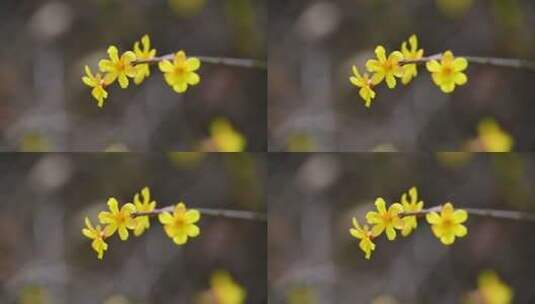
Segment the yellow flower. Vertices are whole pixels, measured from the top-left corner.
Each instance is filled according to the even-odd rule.
[[[124,89],[128,87],[129,83],[128,77],[132,78],[136,77],[137,69],[133,66],[132,62],[136,60],[136,56],[134,52],[128,51],[123,54],[119,57],[118,54],[118,49],[114,46],[110,46],[107,51],[111,60],[105,59],[100,60],[99,65],[100,70],[107,73],[104,78],[106,83],[112,84],[111,83],[118,79],[120,87]]]
[[[151,201],[150,196],[150,191],[148,187],[144,187],[141,192],[134,195],[134,201],[136,212],[140,212],[144,213],[146,212],[150,212],[154,210],[156,206],[156,201]],[[135,236],[141,235],[146,229],[150,228],[149,216],[138,216],[135,218],[136,224],[136,228],[135,226],[134,232]],[[142,200],[139,198],[141,194]]]
[[[215,299],[214,303],[223,304],[240,304],[245,303],[246,295],[245,289],[236,282],[233,279],[228,272],[224,271],[216,271],[211,278],[211,288]]]
[[[489,152],[511,152],[514,142],[512,137],[500,127],[500,126],[494,119],[490,118],[482,119],[478,126],[479,138],[483,147],[484,151]]]
[[[433,82],[445,93],[449,93],[453,91],[456,85],[464,85],[467,81],[467,76],[462,72],[468,67],[468,61],[462,57],[455,58],[451,51],[447,51],[442,55],[440,64],[437,60],[431,60],[426,63],[427,70],[432,73]]]
[[[199,59],[194,57],[187,58],[185,52],[181,50],[175,54],[174,61],[164,60],[158,63],[160,70],[164,73],[164,77],[167,83],[178,93],[182,93],[186,91],[189,85],[197,85],[200,81],[200,77],[195,71],[199,68],[201,64]]]
[[[401,203],[403,207],[403,212],[408,213],[418,212],[422,210],[424,202],[418,199],[418,193],[416,187],[412,187],[408,192],[408,196],[410,197],[410,200],[407,199],[407,193],[403,193],[401,199]],[[405,222],[403,228],[401,232],[403,236],[408,236],[412,231],[412,230],[417,228],[417,220],[416,216],[405,216],[401,219]]]
[[[353,66],[352,69],[354,75],[349,78],[351,83],[356,86],[360,88],[359,93],[361,97],[365,102],[365,107],[370,107],[372,99],[375,98],[376,94],[371,88],[380,82],[373,83],[366,72],[363,76],[360,74],[356,66]]]
[[[403,208],[401,204],[397,203],[392,204],[387,211],[384,199],[378,197],[375,202],[376,207],[378,212],[371,211],[367,213],[366,218],[369,224],[375,224],[372,228],[372,235],[375,237],[379,235],[385,230],[388,240],[394,240],[396,236],[396,232],[395,229],[403,229],[404,223],[401,219],[398,214],[402,212]]]
[[[211,137],[218,152],[242,152],[246,145],[246,141],[243,135],[234,129],[228,120],[224,118],[217,118],[211,123],[210,127]]]
[[[107,224],[104,230],[106,235],[110,236],[118,230],[119,236],[121,240],[127,240],[129,236],[128,229],[136,229],[136,220],[130,215],[136,211],[135,205],[128,203],[123,205],[119,211],[117,199],[113,198],[109,198],[107,204],[111,212],[103,211],[99,213],[98,218],[102,224]]]
[[[394,51],[386,58],[386,52],[384,46],[377,46],[375,50],[376,55],[378,60],[373,59],[367,60],[366,67],[369,72],[374,72],[371,82],[377,84],[384,79],[386,79],[387,86],[390,88],[394,88],[396,85],[396,81],[395,77],[402,78],[404,73],[403,69],[400,65],[399,62],[403,60],[404,58],[402,53],[398,51]]]
[[[82,234],[88,238],[93,240],[92,244],[92,248],[96,251],[98,255],[98,259],[102,259],[104,253],[108,248],[108,246],[104,239],[106,236],[100,226],[100,225],[93,227],[89,219],[86,216],[85,220],[86,228],[82,228]]]
[[[99,73],[93,75],[89,67],[86,64],[85,68],[86,76],[82,76],[82,82],[88,86],[93,88],[91,93],[93,97],[97,100],[97,107],[103,107],[104,101],[108,96],[108,92],[103,88],[110,83],[106,83]]]
[[[411,49],[407,48],[407,42],[403,42],[401,47],[401,51],[404,57],[404,60],[411,61],[420,59],[423,57],[424,51],[423,49],[418,49],[418,41],[416,35],[412,34],[408,41],[410,48]],[[404,73],[403,71],[402,83],[406,85],[415,77],[417,76],[417,64],[404,64],[403,67]]]
[[[440,239],[441,242],[446,245],[451,245],[455,241],[455,237],[464,237],[467,233],[467,228],[462,224],[467,220],[468,214],[465,210],[455,210],[450,202],[447,202],[442,208],[440,214],[436,212],[431,212],[426,215],[427,222],[432,225],[432,230],[435,236]]]
[[[508,304],[512,303],[514,292],[506,283],[502,281],[494,271],[483,271],[478,277],[478,288],[482,298],[483,298],[483,303],[488,304]]]
[[[141,40],[142,50],[140,47],[140,42],[136,41],[134,44],[134,51],[136,56],[136,60],[148,60],[154,58],[156,55],[156,49],[150,49],[151,45],[150,43],[150,39],[148,35],[144,35]],[[148,63],[138,64],[134,67],[138,70],[134,79],[135,84],[139,85],[145,78],[150,76],[150,69]]]
[[[369,229],[367,225],[360,226],[356,218],[354,216],[352,220],[354,227],[349,230],[351,235],[356,238],[360,240],[359,244],[359,248],[365,253],[365,258],[370,259],[372,251],[375,250],[375,245],[372,241],[372,233]]]
[[[187,210],[184,203],[180,202],[175,206],[174,213],[164,212],[158,216],[160,222],[164,225],[164,229],[166,233],[176,244],[181,245],[186,243],[189,237],[196,237],[200,234],[200,230],[195,224],[200,218],[200,211],[192,209]]]

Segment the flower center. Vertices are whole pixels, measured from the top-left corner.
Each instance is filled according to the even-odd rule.
[[[184,75],[186,72],[186,68],[183,66],[177,66],[175,69],[175,73],[180,76]]]
[[[453,74],[453,70],[451,66],[445,66],[443,69],[443,74],[447,76],[451,76]]]
[[[180,218],[176,218],[175,223],[175,227],[178,229],[183,229],[186,224],[185,219],[182,217],[178,217]]]
[[[384,65],[385,72],[386,71],[392,71],[394,67],[395,63],[389,60],[387,60]]]
[[[125,223],[126,221],[126,216],[122,213],[118,213],[116,217],[116,221],[120,224]]]

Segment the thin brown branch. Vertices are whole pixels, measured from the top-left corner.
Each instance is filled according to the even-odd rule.
[[[259,213],[250,211],[238,210],[218,209],[206,208],[191,208],[199,211],[203,215],[238,219],[267,222],[266,215]],[[150,212],[138,212],[131,214],[134,216],[155,216],[159,214],[164,212],[168,212],[172,213],[176,207],[173,205],[165,207],[156,209]]]
[[[535,214],[519,211],[505,210],[489,209],[467,208],[458,208],[466,211],[470,215],[503,219],[522,221],[526,221],[535,222]],[[431,212],[440,212],[443,206],[435,206],[430,208],[424,209],[418,212],[408,212],[400,213],[400,216],[417,216],[419,217]]]
[[[492,57],[463,56],[455,56],[466,58],[469,63],[473,63],[478,64],[495,66],[502,67],[521,69],[532,71],[535,71],[535,62],[521,59],[500,58]],[[443,54],[435,54],[433,55],[427,56],[417,60],[406,60],[399,62],[402,64],[421,64],[433,60],[440,60]]]
[[[223,57],[196,56],[195,56],[192,56],[198,58],[201,62],[211,64],[215,64],[248,68],[266,69],[267,67],[266,63],[263,61],[252,59],[233,58]],[[173,60],[175,54],[168,54],[166,55],[158,56],[151,59],[134,61],[135,64],[147,63],[151,64],[159,62],[165,60]]]

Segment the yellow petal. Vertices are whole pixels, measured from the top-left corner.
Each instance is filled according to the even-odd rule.
[[[126,227],[127,226],[122,226],[118,228],[118,230],[119,236],[121,240],[126,241],[128,239],[129,235],[128,231]]]
[[[186,234],[184,233],[178,233],[173,239],[174,242],[178,245],[182,245],[186,243],[188,238]]]
[[[434,60],[433,60],[426,62],[426,67],[428,71],[433,73],[438,72],[441,70],[441,65],[438,61]]]
[[[191,224],[197,222],[200,218],[200,212],[197,210],[193,209],[186,211],[185,217],[186,223]]]
[[[455,83],[451,82],[447,82],[449,83],[445,83],[440,86],[441,90],[445,93],[450,93],[454,91],[455,87]]]
[[[467,82],[467,78],[465,74],[460,72],[456,73],[455,72],[454,79],[455,84],[459,85],[463,85]]]
[[[195,225],[187,225],[185,229],[186,229],[186,234],[190,237],[195,237],[199,235],[200,233],[200,229]]]
[[[121,57],[122,57],[121,59],[127,64],[131,63],[131,62],[136,60],[137,58],[134,52],[130,51],[126,51]]]
[[[162,212],[164,213],[160,213],[158,216],[159,221],[163,224],[169,224],[173,223],[174,219],[172,215],[171,214],[167,212]]]
[[[114,62],[120,61],[119,60],[118,53],[118,49],[114,46],[110,46],[107,51],[111,60]]]
[[[366,215],[366,219],[368,223],[372,224],[381,223],[382,221],[381,217],[380,217],[379,213],[373,211],[369,211]]]
[[[437,224],[439,223],[441,219],[437,212],[431,212],[427,214],[426,215],[426,219],[429,224]]]
[[[352,228],[349,229],[351,235],[356,238],[360,239],[364,238],[364,236],[362,232],[356,229]]]
[[[458,224],[460,225],[455,225],[453,228],[453,233],[458,237],[463,237],[467,235],[467,228],[463,225],[462,225]]]
[[[385,226],[381,224],[377,224],[372,227],[371,234],[375,237],[379,236],[384,230],[385,228]]]
[[[466,221],[468,216],[468,213],[464,210],[460,209],[453,212],[453,219],[455,223],[462,223]]]
[[[186,66],[188,71],[194,71],[198,69],[200,67],[201,63],[199,59],[195,57],[192,57],[186,60]]]
[[[178,93],[182,93],[186,91],[188,86],[187,83],[179,83],[175,85],[174,84],[173,89]]]
[[[450,245],[454,243],[455,239],[455,235],[451,234],[448,234],[444,235],[440,238],[441,242],[445,245]]]
[[[386,230],[387,239],[390,240],[394,240],[396,236],[396,233],[393,227],[387,227]]]
[[[83,76],[82,79],[83,83],[90,87],[95,87],[97,84],[90,78],[86,76]]]
[[[199,75],[193,72],[187,73],[186,80],[189,85],[195,85],[199,83],[200,82],[200,78]]]
[[[396,84],[396,79],[395,81],[394,75],[389,74],[387,75],[386,76],[386,81],[388,88],[392,89],[395,88]]]
[[[143,45],[145,51],[149,51],[147,50],[150,49],[150,39],[148,34],[145,34],[141,39],[141,41]]]
[[[115,71],[115,65],[112,61],[105,59],[103,59],[99,61],[99,69],[103,72]]]
[[[414,34],[409,37],[409,43],[411,47],[411,48],[414,52],[417,48],[418,42],[417,38],[415,34]]]
[[[459,72],[464,70],[467,68],[468,64],[467,60],[465,58],[461,57],[460,57],[453,60],[453,66],[455,70]]]
[[[171,62],[167,60],[162,60],[164,61],[160,61],[158,65],[160,70],[165,73],[171,72],[173,71],[175,67],[174,66]]]
[[[383,62],[386,61],[385,48],[382,46],[380,45],[376,47],[375,52],[376,55],[379,60],[379,61]]]
[[[366,63],[366,69],[370,72],[374,72],[378,71],[382,69],[381,66],[380,62],[374,59],[368,59]]]
[[[119,212],[118,205],[118,201],[114,198],[112,197],[108,199],[107,204],[111,212],[115,214]]]
[[[383,198],[380,197],[375,200],[375,205],[380,214],[386,213],[386,203]]]
[[[125,73],[121,73],[120,75],[119,73],[118,80],[121,88],[126,89],[128,87],[129,81]]]
[[[402,53],[398,51],[395,51],[391,53],[388,58],[391,61],[398,62],[403,60],[404,58],[403,54]]]

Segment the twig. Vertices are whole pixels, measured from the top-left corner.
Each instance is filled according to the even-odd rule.
[[[248,68],[267,69],[267,64],[264,62],[259,60],[251,59],[232,58],[222,57],[196,56],[194,56],[204,63],[215,64]],[[137,64],[148,63],[150,64],[159,62],[165,60],[173,60],[175,54],[168,54],[166,55],[158,56],[151,59],[134,61]]]
[[[468,62],[477,64],[481,64],[502,67],[514,68],[519,69],[523,69],[531,71],[535,71],[535,62],[521,59],[498,58],[494,57],[488,57],[466,56],[455,56],[466,58]],[[406,60],[399,62],[402,64],[419,64],[427,62],[433,60],[440,60],[443,54],[435,54],[428,56],[415,60]]]
[[[463,210],[464,210],[470,215],[474,215],[479,216],[496,218],[514,220],[535,222],[535,214],[526,212],[506,210],[488,209],[466,208],[457,208]],[[440,212],[443,206],[435,206],[416,212],[406,212],[398,214],[401,216],[423,216],[428,213],[433,212]]]
[[[266,222],[267,220],[266,215],[250,211],[238,210],[219,209],[203,208],[191,208],[199,211],[203,215],[212,216],[216,216],[230,218]],[[166,212],[170,212],[172,213],[176,206],[172,205],[163,208],[155,209],[150,212],[136,212],[131,215],[136,216],[155,216],[161,213]]]

